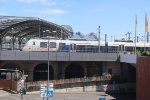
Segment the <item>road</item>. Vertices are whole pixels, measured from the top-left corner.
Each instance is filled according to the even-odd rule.
[[[105,96],[107,98],[113,98],[111,97],[110,96],[105,94],[104,96],[104,93],[97,92],[95,93],[66,93],[58,94],[58,93],[53,95],[55,96],[51,99],[48,100],[98,100],[98,98],[103,96],[103,97]],[[0,96],[0,100],[21,100],[21,96],[18,94],[10,94],[8,95]],[[44,99],[40,97],[40,94],[26,94],[28,95],[24,95],[23,100],[42,100]],[[47,100],[46,98],[43,100]]]
[[[48,100],[99,100],[98,98],[102,97],[106,97],[107,99],[108,100],[136,100],[135,97],[135,95],[129,94],[131,95],[127,94],[115,94],[116,99],[112,99],[114,98],[112,97],[111,96],[104,93],[98,92],[94,92],[90,93],[63,93],[59,94],[59,93],[54,94],[54,97]],[[21,96],[18,94],[7,94],[3,95],[0,95],[0,100],[21,100]],[[24,95],[23,100],[47,100],[47,98],[44,99],[40,97],[40,94],[32,94],[28,93],[27,95]]]

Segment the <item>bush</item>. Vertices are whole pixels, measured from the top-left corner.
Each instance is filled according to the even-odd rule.
[[[144,51],[143,53],[142,51],[142,56],[150,56],[150,52],[148,51]]]
[[[136,53],[136,55],[140,56],[141,55],[141,51],[137,50]]]

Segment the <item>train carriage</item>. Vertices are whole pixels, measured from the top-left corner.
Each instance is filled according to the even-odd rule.
[[[101,42],[95,41],[90,41],[86,40],[74,39],[61,40],[54,38],[37,38],[33,39],[30,39],[25,45],[22,50],[25,51],[50,51],[57,52],[55,51],[67,52],[98,52],[99,50],[99,45],[100,47],[100,52],[121,52],[123,51],[130,52],[134,51],[135,47],[135,43],[133,42],[109,42],[99,41]],[[146,50],[150,50],[150,43],[136,43],[136,46],[137,50],[142,51]],[[49,43],[49,47],[48,45]]]

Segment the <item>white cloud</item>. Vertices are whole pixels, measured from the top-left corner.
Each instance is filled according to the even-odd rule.
[[[27,9],[26,12],[35,13],[46,14],[57,15],[66,13],[66,11],[59,9],[51,9],[39,10],[31,9]]]
[[[16,1],[24,3],[39,3],[50,6],[55,5],[56,5],[56,1],[48,0],[16,0]]]

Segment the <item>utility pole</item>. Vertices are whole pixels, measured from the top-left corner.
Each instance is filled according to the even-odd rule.
[[[100,28],[101,26],[98,27],[99,31],[99,35],[98,44],[98,51],[100,54],[100,39],[101,41],[100,36]]]
[[[105,53],[107,53],[107,34],[105,34]]]
[[[125,34],[126,36],[126,41],[127,39],[127,33]]]
[[[131,37],[130,35],[133,33],[130,32],[126,33],[130,36],[128,38],[130,41]]]
[[[112,35],[111,37],[111,43],[112,41]]]
[[[38,27],[39,31],[38,29],[39,33],[39,38],[41,38],[41,34],[40,30],[41,32],[40,25],[40,19],[38,17],[38,25],[39,23]]]

